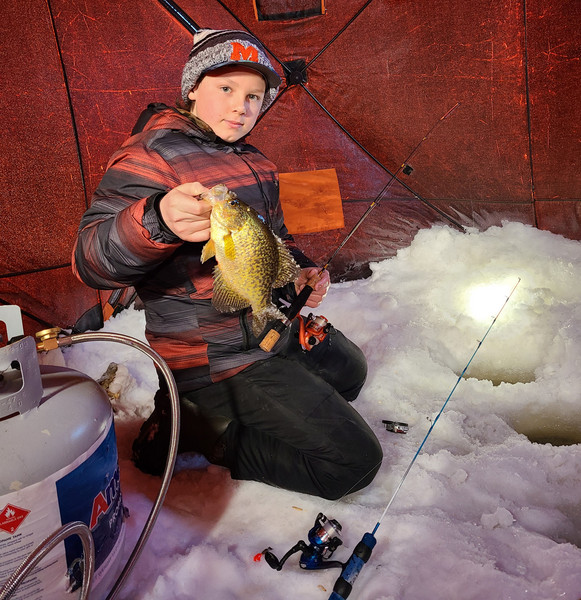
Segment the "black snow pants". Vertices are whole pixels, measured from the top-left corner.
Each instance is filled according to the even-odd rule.
[[[209,460],[228,467],[233,478],[260,481],[272,485],[329,499],[336,499],[367,486],[374,479],[382,460],[381,447],[370,427],[349,403],[359,395],[367,374],[367,364],[362,351],[339,331],[333,328],[322,343],[305,353],[296,338],[292,336],[287,348],[275,357],[255,363],[237,375],[202,389],[181,394],[181,427],[179,452],[202,451]],[[210,449],[202,443],[201,426],[207,432],[214,426],[219,434],[214,437]],[[216,439],[222,450],[216,453],[214,445]]]

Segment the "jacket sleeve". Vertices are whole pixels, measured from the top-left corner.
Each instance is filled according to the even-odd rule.
[[[124,147],[112,157],[106,172],[94,194],[92,204],[82,217],[73,253],[73,270],[79,279],[91,287],[102,289],[111,289],[135,284],[146,274],[170,256],[183,242],[166,228],[157,215],[156,204],[165,193],[180,183],[179,179],[172,168],[155,150],[135,142]]]

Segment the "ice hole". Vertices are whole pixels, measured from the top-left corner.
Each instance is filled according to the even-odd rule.
[[[535,381],[535,374],[533,370],[514,368],[495,368],[490,365],[477,365],[467,373],[466,377],[490,381],[495,387],[503,383],[509,384],[526,383],[531,383]]]
[[[544,414],[525,415],[517,418],[513,418],[510,424],[514,430],[521,434],[526,436],[531,442],[541,444],[550,444],[554,446],[567,446],[581,444],[581,417],[573,415],[563,416],[548,413]]]

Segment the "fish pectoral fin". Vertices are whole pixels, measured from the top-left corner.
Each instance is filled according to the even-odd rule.
[[[202,264],[209,259],[215,256],[215,245],[213,240],[209,239],[207,243],[203,247],[200,260]]]
[[[297,278],[300,272],[300,268],[292,256],[290,252],[284,243],[280,238],[276,237],[278,257],[278,271],[275,279],[272,285],[273,288],[281,287]]]
[[[231,287],[225,280],[219,266],[215,267],[214,274],[212,305],[220,312],[233,312],[250,306],[250,302]]]
[[[282,312],[271,303],[264,308],[258,311],[252,313],[252,326],[253,334],[258,338],[266,326],[268,321],[279,319],[286,319]]]
[[[229,260],[234,260],[236,256],[235,244],[231,234],[227,234],[223,239],[225,257]]]

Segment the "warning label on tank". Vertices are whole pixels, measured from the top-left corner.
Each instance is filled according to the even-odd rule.
[[[104,598],[106,591],[93,594],[93,588],[101,582],[106,585],[114,573],[110,565],[116,562],[121,549],[124,530],[124,514],[120,488],[114,427],[112,421],[88,450],[67,466],[37,483],[0,497],[0,587],[23,561],[38,547],[41,541],[56,532],[63,524],[82,520],[90,527],[95,545],[95,573],[92,581],[91,598],[97,600]],[[82,576],[82,545],[78,536],[70,536],[57,548],[50,552],[25,580],[13,596],[14,600],[61,600],[67,591],[71,592],[79,587]]]
[[[30,511],[10,504],[7,504],[2,510],[0,514],[0,529],[10,534],[15,533],[22,523]]]

